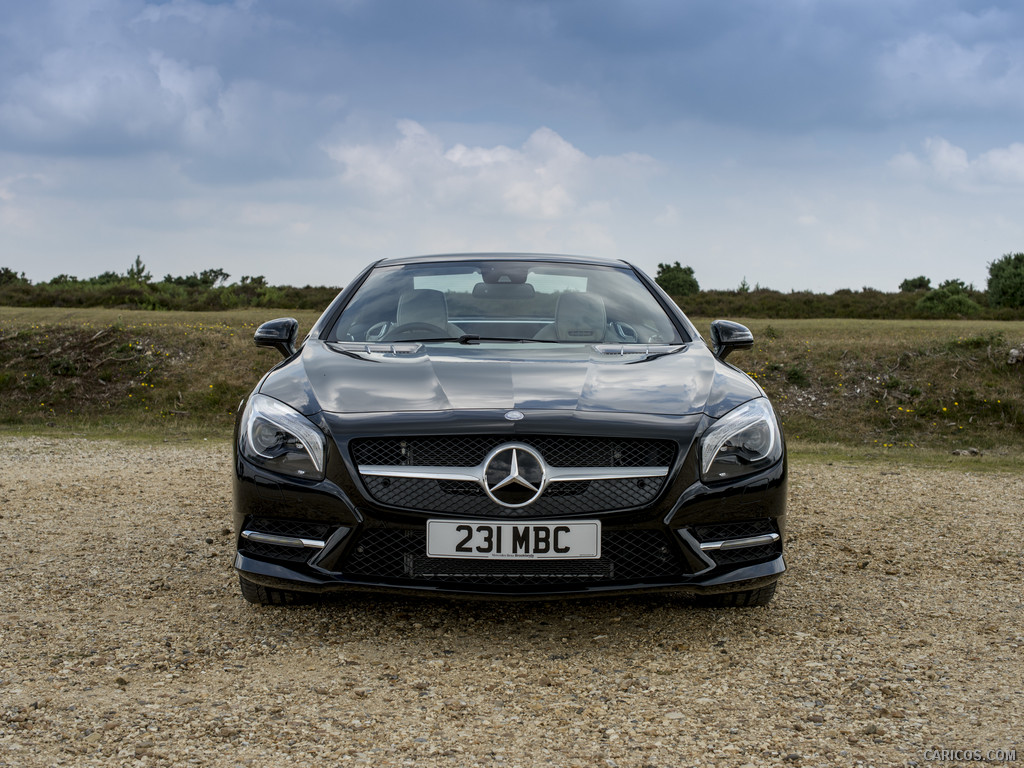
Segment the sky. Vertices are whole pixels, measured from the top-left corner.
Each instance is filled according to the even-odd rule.
[[[1024,249],[1024,5],[1016,0],[313,0],[33,0],[0,0],[0,264],[39,282],[63,273],[83,277],[126,270],[138,255],[155,278],[221,268],[232,276],[263,275],[273,284],[342,286],[374,259],[445,252],[514,251],[581,254],[625,259],[654,275],[660,262],[692,266],[702,289],[766,286],[779,290],[896,289],[904,278],[959,279],[984,289],[990,261]]]

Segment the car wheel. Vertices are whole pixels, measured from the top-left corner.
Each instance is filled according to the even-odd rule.
[[[777,582],[773,582],[767,586],[757,589],[727,593],[704,595],[698,596],[695,601],[697,605],[704,607],[745,607],[764,606],[769,604],[775,593]]]
[[[243,598],[250,603],[260,605],[298,605],[307,603],[311,601],[310,594],[299,592],[270,588],[257,584],[239,576],[240,587]]]

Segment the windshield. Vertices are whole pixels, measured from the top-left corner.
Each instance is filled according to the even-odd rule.
[[[446,262],[384,266],[374,269],[348,304],[329,335],[331,341],[372,342],[444,340],[463,341],[530,341],[556,343],[609,343],[670,344],[682,342],[679,331],[646,286],[627,268],[545,262],[484,260],[479,262]]]

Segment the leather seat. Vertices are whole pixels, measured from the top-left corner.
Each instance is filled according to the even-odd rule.
[[[603,297],[589,293],[563,293],[559,297],[556,307],[555,321],[543,328],[535,334],[534,339],[579,342],[583,343],[604,342],[607,329],[607,316]]]
[[[440,291],[432,289],[414,289],[401,294],[398,301],[396,323],[398,327],[412,323],[426,323],[442,330],[450,336],[463,336],[463,331],[457,326],[448,322],[447,302],[444,294]]]

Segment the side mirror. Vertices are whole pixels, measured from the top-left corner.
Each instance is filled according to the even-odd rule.
[[[717,320],[711,323],[711,336],[714,355],[723,361],[733,350],[750,349],[753,345],[753,336],[750,330],[741,324],[724,320]]]
[[[272,347],[276,349],[285,357],[293,355],[296,351],[295,346],[298,335],[298,321],[292,318],[279,318],[266,322],[258,327],[254,335],[254,342],[257,347]]]

